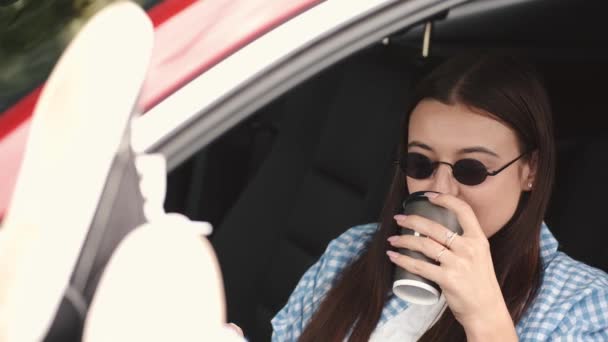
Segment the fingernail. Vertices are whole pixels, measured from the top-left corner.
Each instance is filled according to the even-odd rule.
[[[398,253],[392,251],[388,251],[386,252],[389,257],[390,258],[392,259],[397,258],[398,254]]]
[[[398,236],[392,236],[388,238],[387,241],[389,241],[391,243],[395,242],[398,238]]]
[[[401,214],[397,214],[399,215],[395,215],[394,218],[396,220],[402,220],[406,218],[408,216]]]
[[[438,193],[432,192],[427,192],[423,194],[425,195],[423,196],[426,196],[428,198],[436,198],[438,195]]]

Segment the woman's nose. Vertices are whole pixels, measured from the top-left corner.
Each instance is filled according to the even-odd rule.
[[[435,191],[442,193],[447,193],[456,196],[458,195],[458,183],[454,178],[452,173],[452,169],[450,165],[443,164],[439,164],[431,178],[430,190]]]

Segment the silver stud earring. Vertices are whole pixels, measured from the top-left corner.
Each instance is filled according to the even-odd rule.
[[[532,183],[530,183],[532,182],[528,183],[528,187],[531,188],[532,188]]]

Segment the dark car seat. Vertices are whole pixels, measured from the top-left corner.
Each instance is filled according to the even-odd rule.
[[[412,69],[405,58],[390,47],[378,46],[343,62],[294,90],[281,101],[284,117],[276,142],[259,171],[225,219],[212,240],[224,274],[229,320],[241,326],[252,341],[268,341],[271,333],[270,320],[283,305],[304,271],[316,261],[330,241],[352,226],[377,220],[388,185],[400,124],[406,105],[405,100],[411,85]]]
[[[546,218],[547,223],[559,242],[561,250],[576,259],[608,272],[608,227],[605,216],[607,202],[604,198],[608,192],[608,179],[605,175],[608,170],[608,123],[605,119],[605,88],[597,85],[608,77],[608,63],[602,58],[579,55],[578,57],[566,58],[554,56],[539,60],[537,64],[543,75],[549,94],[554,115],[557,140],[557,158],[555,186]]]
[[[608,170],[608,139],[596,137],[594,138],[582,138],[565,140],[558,143],[558,149],[555,186],[549,209],[546,217],[546,221],[559,243],[559,249],[578,260],[608,272],[608,231],[606,222],[607,204],[605,197],[608,192],[608,180],[605,175]]]

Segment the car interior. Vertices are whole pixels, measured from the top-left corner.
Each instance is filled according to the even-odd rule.
[[[238,324],[251,341],[270,340],[270,320],[283,306],[302,275],[320,256],[329,242],[352,226],[377,221],[392,176],[401,120],[410,94],[418,79],[439,63],[460,51],[491,48],[509,49],[527,56],[541,72],[551,100],[558,149],[557,174],[546,222],[560,243],[559,249],[576,259],[608,272],[608,232],[603,214],[608,181],[604,174],[608,165],[608,142],[605,97],[605,83],[608,78],[608,42],[603,25],[608,3],[601,1],[549,1],[485,1],[468,3],[434,18],[429,57],[421,57],[425,22],[402,30],[340,61],[282,95],[227,132],[169,173],[166,211],[183,213],[193,220],[203,220],[214,224],[211,240],[221,265],[226,293],[229,321]]]

